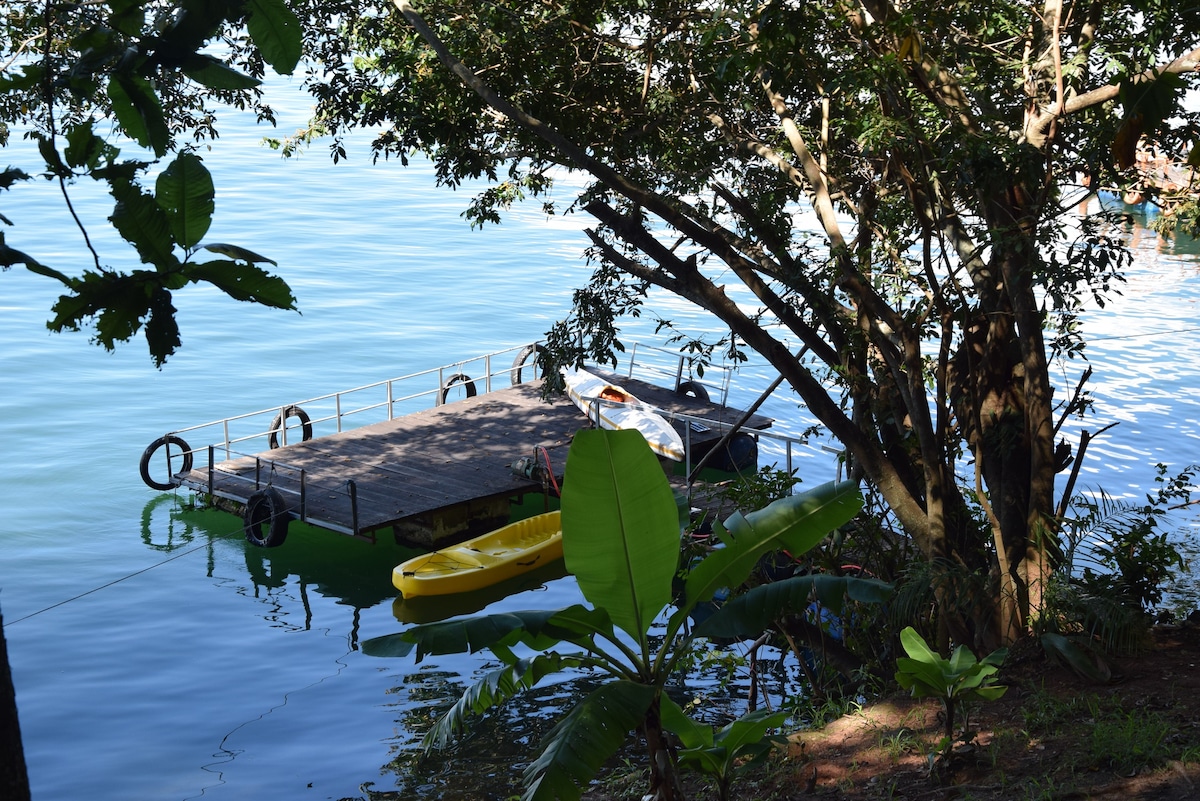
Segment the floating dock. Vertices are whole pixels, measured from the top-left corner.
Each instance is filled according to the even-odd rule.
[[[142,459],[142,477],[154,488],[179,487],[195,491],[207,504],[252,518],[248,503],[270,486],[289,517],[322,528],[371,540],[388,529],[400,543],[423,547],[438,547],[484,533],[508,522],[511,504],[561,481],[572,436],[591,423],[565,395],[543,400],[541,379],[518,383],[477,393],[476,384],[460,372],[449,375],[441,368],[434,406],[343,431],[344,399],[335,395],[337,432],[313,437],[314,427],[330,418],[312,420],[302,404],[281,407],[270,426],[241,441],[229,437],[230,420],[171,433],[153,442]],[[690,462],[717,443],[724,431],[744,417],[742,411],[624,375],[603,374],[671,417],[687,444]],[[226,432],[218,444],[192,449],[184,439],[202,428],[216,426]],[[169,479],[155,483],[147,473],[165,445]],[[741,424],[747,432],[769,428],[773,420],[755,413]],[[254,453],[239,453],[250,441],[264,442],[274,446]],[[469,397],[442,403],[455,383]],[[387,407],[390,415],[394,402],[389,383]]]

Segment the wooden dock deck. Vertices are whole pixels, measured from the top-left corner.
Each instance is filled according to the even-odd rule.
[[[315,526],[370,539],[389,528],[400,542],[418,546],[442,546],[494,528],[508,521],[510,502],[544,490],[542,481],[518,475],[509,467],[521,457],[548,457],[555,479],[560,483],[573,433],[591,424],[564,395],[548,403],[541,398],[541,380],[523,383],[350,430],[210,464],[172,476],[172,483],[206,495],[212,504],[239,514],[251,495],[270,484],[279,491],[292,515]],[[744,413],[625,376],[607,376],[645,402],[669,412],[727,424],[736,423]],[[693,450],[711,446],[723,433],[720,425],[701,432],[679,420],[673,421]],[[756,413],[744,425],[745,430],[766,429],[774,421]]]

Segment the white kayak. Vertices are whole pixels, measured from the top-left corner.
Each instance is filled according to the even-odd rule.
[[[568,396],[593,422],[597,422],[600,427],[612,430],[635,429],[642,433],[653,451],[662,456],[681,462],[684,457],[684,445],[681,437],[668,421],[651,406],[643,403],[625,389],[609,383],[604,379],[583,369],[565,367],[562,372]]]

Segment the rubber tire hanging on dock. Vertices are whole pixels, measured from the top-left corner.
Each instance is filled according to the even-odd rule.
[[[447,396],[453,387],[457,384],[462,384],[465,390],[465,394],[467,398],[474,397],[477,395],[477,389],[473,380],[467,375],[463,373],[455,373],[446,380],[441,389],[440,396],[439,405],[446,403]]]
[[[183,460],[181,473],[187,473],[191,471],[193,466],[193,455],[189,445],[181,438],[175,435],[166,435],[155,440],[146,448],[141,457],[139,467],[139,472],[142,479],[148,486],[156,490],[165,491],[173,489],[176,485],[172,483],[155,481],[150,475],[150,462],[155,452],[161,447],[166,446],[168,477],[174,475],[171,470],[171,461],[170,446],[174,445],[179,447],[182,451]]]
[[[302,429],[302,441],[309,441],[313,435],[313,429],[309,416],[300,406],[292,405],[285,408],[281,413],[276,415],[269,430],[269,438],[268,443],[271,450],[279,447],[278,432],[283,429],[288,418],[295,417],[300,420]]]
[[[273,487],[269,486],[252,494],[246,502],[243,515],[244,531],[247,541],[259,547],[276,547],[283,544],[286,538],[291,515],[287,508],[283,495]],[[264,535],[264,525],[267,529]]]
[[[685,396],[691,396],[705,402],[709,401],[709,394],[706,388],[698,382],[689,380],[681,382],[676,391],[679,394]]]
[[[545,361],[548,355],[546,350],[540,345],[534,344],[526,346],[518,353],[513,362],[510,375],[511,384],[515,386],[523,383],[522,371],[524,367],[528,366],[532,371],[534,378],[540,377],[545,378],[548,371]],[[531,355],[534,357],[532,365],[526,365]]]

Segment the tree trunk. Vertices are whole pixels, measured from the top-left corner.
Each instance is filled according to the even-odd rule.
[[[21,738],[14,688],[3,629],[3,618],[0,612],[0,797],[14,801],[29,801],[31,797]]]

